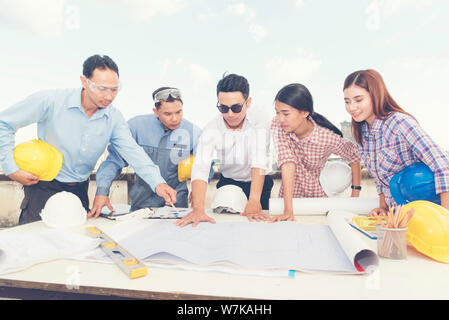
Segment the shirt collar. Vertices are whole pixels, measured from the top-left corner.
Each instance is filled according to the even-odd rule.
[[[228,128],[226,125],[224,117],[221,115],[219,115],[220,120],[219,122],[222,129],[227,130],[239,132],[240,131],[245,131],[250,123],[251,125],[252,123],[248,118],[248,113],[247,113],[243,121],[243,124],[241,129],[237,130],[233,130]]]
[[[299,142],[308,142],[312,140],[313,140],[316,135],[317,131],[317,125],[315,121],[310,117],[310,121],[313,123],[314,127],[310,134],[306,137],[300,140],[294,132],[290,132],[289,134],[291,138]]]
[[[67,107],[68,109],[73,108],[78,108],[81,112],[85,113],[81,102],[81,96],[83,88],[81,87],[73,90],[73,92],[68,96],[67,101]],[[112,104],[111,103],[108,107],[100,109],[100,107],[97,111],[92,118],[98,118],[103,116],[110,117],[110,110],[112,106]]]
[[[368,127],[368,123],[365,121],[362,126],[362,133],[364,137],[367,137],[372,134],[374,135],[378,133],[376,132],[379,132],[382,126],[383,120],[379,119],[380,118],[375,117],[371,127]]]
[[[163,124],[160,120],[159,118],[154,115],[154,117],[156,120],[157,124],[161,129],[164,134],[171,134],[171,133],[184,128],[184,119],[182,119],[180,125],[175,129],[174,130],[170,129],[166,129]]]

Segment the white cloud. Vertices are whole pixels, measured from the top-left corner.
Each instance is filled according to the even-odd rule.
[[[310,54],[305,53],[299,50],[297,55],[292,57],[274,57],[267,61],[266,68],[269,73],[269,77],[275,80],[282,81],[282,83],[295,82],[302,82],[305,80],[310,79],[313,74],[318,71],[322,63],[322,60]]]
[[[199,64],[191,63],[188,67],[190,77],[192,85],[195,90],[200,90],[205,87],[210,85],[211,81],[211,77],[210,73],[206,68]]]
[[[390,16],[402,9],[410,7],[413,7],[418,9],[430,6],[433,4],[433,0],[382,0],[384,1],[380,1],[381,6],[383,7],[383,14],[386,16]],[[374,0],[378,2],[380,0]]]
[[[433,0],[390,0],[385,2],[384,7],[384,12],[387,16],[392,14],[401,9],[409,7],[413,7],[418,9],[430,6],[433,4]]]
[[[236,4],[231,4],[227,7],[230,12],[236,15],[245,17],[246,21],[249,25],[248,29],[254,40],[257,42],[261,41],[262,39],[266,37],[267,33],[266,29],[261,25],[253,22],[256,15],[255,10],[247,6],[243,3],[234,3]]]
[[[302,9],[305,5],[305,2],[307,1],[303,0],[296,0],[296,3],[295,4],[298,9]]]
[[[449,74],[449,56],[442,57],[406,57],[392,61],[384,66],[382,70],[378,70],[382,75],[389,91],[398,104],[408,112],[415,116],[421,125],[437,143],[447,150],[449,150],[449,139],[447,139],[447,119],[449,119],[449,110],[447,106],[447,74]]]
[[[258,24],[252,24],[249,26],[249,30],[253,37],[257,42],[261,41],[262,39],[266,37],[267,33],[264,27]]]
[[[217,18],[218,14],[210,9],[207,10],[203,12],[200,12],[198,15],[198,19],[203,22],[209,22]]]
[[[246,21],[248,22],[252,21],[255,16],[255,12],[254,9],[248,7],[243,3],[235,3],[237,4],[232,4],[228,5],[228,10],[237,15],[244,16],[246,16]]]
[[[38,1],[26,0],[17,0],[13,1],[7,0],[0,0],[0,27],[4,27],[22,30],[45,37],[57,37],[61,35],[64,27],[64,8],[67,2],[66,0],[42,0]]]
[[[168,73],[168,70],[171,63],[170,59],[166,58],[165,58],[162,63],[162,66],[160,74],[160,79],[165,79]]]
[[[421,9],[427,7],[432,6],[434,0],[371,0],[367,6],[365,10],[366,17],[365,21],[365,25],[368,29],[375,30],[380,30],[382,17],[388,18],[400,12],[400,11],[411,7],[417,9]]]
[[[150,19],[150,18],[159,13],[168,15],[172,15],[177,13],[181,11],[187,6],[187,0],[113,0],[115,1],[132,12],[136,17],[137,19],[144,20]],[[106,2],[109,4],[112,1],[110,0]]]

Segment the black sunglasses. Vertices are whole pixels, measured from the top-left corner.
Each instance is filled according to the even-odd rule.
[[[234,113],[240,113],[243,107],[246,102],[246,99],[245,101],[242,105],[238,104],[235,104],[230,107],[225,105],[219,104],[217,102],[217,107],[220,112],[223,113],[228,113],[230,109]]]

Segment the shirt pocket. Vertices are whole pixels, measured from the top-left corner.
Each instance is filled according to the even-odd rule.
[[[322,166],[323,158],[325,154],[325,148],[321,146],[314,145],[313,147],[309,146],[303,146],[298,150],[299,152],[298,157],[304,165],[304,167],[308,170],[317,170],[321,168]]]
[[[141,145],[141,146],[146,153],[151,159],[155,164],[157,160],[158,149],[157,147]]]
[[[394,174],[399,171],[402,167],[401,160],[399,156],[394,147],[389,146],[381,149],[376,155],[377,159],[377,172],[383,183],[388,186],[389,181]]]
[[[172,148],[168,150],[169,155],[168,156],[170,162],[175,165],[179,164],[179,163],[181,160],[189,158],[190,154],[190,150],[186,147],[180,148],[175,146],[175,147]]]

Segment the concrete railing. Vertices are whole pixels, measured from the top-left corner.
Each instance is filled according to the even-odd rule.
[[[23,199],[23,187],[20,183],[13,181],[4,175],[0,175],[0,227],[10,227],[17,224],[20,211],[20,205]],[[134,183],[134,173],[123,173],[113,183],[110,190],[110,200],[112,204],[125,203],[129,203],[130,199],[129,192]],[[92,205],[96,190],[96,173],[91,174],[88,193],[90,202],[90,208]],[[215,173],[214,178],[209,185],[206,199],[206,203],[210,203],[212,196],[213,196],[217,180],[219,177],[219,173]],[[276,172],[273,176],[275,182],[275,186],[272,192],[272,196],[276,197],[281,183],[281,176],[280,172]],[[362,170],[362,179],[370,179],[370,177],[366,170]]]

